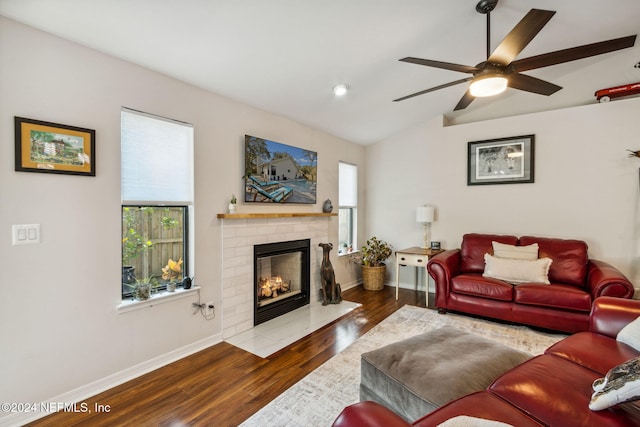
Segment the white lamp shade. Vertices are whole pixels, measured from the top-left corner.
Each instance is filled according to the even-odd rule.
[[[423,223],[430,223],[434,221],[434,208],[429,206],[421,206],[417,208],[416,213],[416,222]]]

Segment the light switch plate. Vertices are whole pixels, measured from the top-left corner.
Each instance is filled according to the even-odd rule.
[[[40,243],[40,224],[23,224],[19,225],[13,225],[12,227],[13,245],[18,245],[35,244]]]

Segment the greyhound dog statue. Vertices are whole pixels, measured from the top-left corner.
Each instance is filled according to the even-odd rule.
[[[323,298],[323,305],[332,304],[338,304],[342,301],[341,294],[341,289],[340,284],[335,282],[335,273],[328,255],[333,247],[332,243],[320,243],[319,246],[323,248],[323,258],[320,271],[321,275],[321,282]]]

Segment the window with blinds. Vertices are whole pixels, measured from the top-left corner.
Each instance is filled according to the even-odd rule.
[[[343,162],[339,162],[339,248],[338,252],[340,256],[358,250],[357,245],[357,204],[358,182],[357,177],[358,173],[356,165]]]
[[[184,277],[188,277],[189,257],[189,225],[192,221],[193,189],[193,125],[123,108],[121,112],[121,179],[122,243],[122,298],[146,298],[137,292],[139,283],[150,283],[152,291],[171,291],[181,286]]]

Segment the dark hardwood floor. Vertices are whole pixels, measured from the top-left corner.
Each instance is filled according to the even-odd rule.
[[[399,300],[395,301],[395,287],[386,287],[381,291],[367,291],[359,286],[343,292],[343,299],[359,303],[363,305],[332,323],[264,359],[224,342],[211,347],[88,399],[84,402],[91,413],[58,412],[34,422],[29,426],[165,426],[170,427],[187,426],[237,426],[280,394],[354,341],[403,305],[425,306],[425,293],[401,289]],[[108,406],[109,412],[96,412],[96,405]]]

